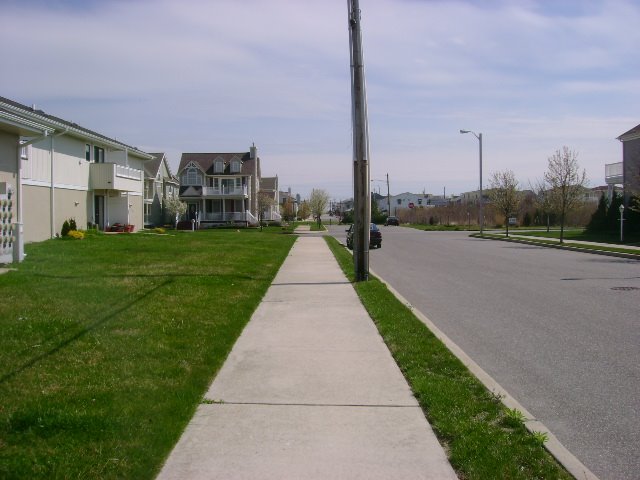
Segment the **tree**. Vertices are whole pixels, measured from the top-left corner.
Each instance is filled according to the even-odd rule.
[[[599,200],[597,210],[593,214],[588,225],[587,224],[586,230],[591,233],[598,232],[607,231],[607,214],[609,207],[609,202],[606,195],[603,192]]]
[[[509,218],[514,211],[517,210],[520,200],[520,194],[517,189],[518,183],[512,170],[509,170],[494,172],[489,179],[490,186],[489,197],[494,208],[505,217],[506,231],[507,238],[509,234]]]
[[[560,216],[560,243],[564,243],[564,227],[567,214],[578,206],[582,201],[585,189],[588,183],[585,170],[580,168],[577,159],[577,152],[570,150],[567,146],[563,146],[561,150],[557,150],[554,155],[548,158],[548,167],[547,171],[544,175],[544,179],[550,188],[548,192],[551,208]]]
[[[550,227],[552,210],[551,197],[549,194],[550,188],[544,179],[540,180],[537,180],[534,185],[530,185],[531,190],[534,192],[534,204],[536,208],[536,216],[539,215],[543,218],[540,220],[545,222],[547,226],[547,232],[549,232]]]
[[[371,221],[376,224],[380,224],[385,222],[388,215],[380,212],[377,201],[372,193],[371,198]]]
[[[305,200],[301,202],[300,207],[298,213],[298,217],[301,221],[302,220],[306,219],[310,214],[310,208],[308,202]]]
[[[321,225],[321,217],[322,213],[324,213],[329,202],[329,196],[327,192],[321,189],[313,189],[310,197],[308,202],[311,213],[313,217],[317,219],[318,227],[322,226]]]
[[[171,196],[164,199],[164,204],[166,211],[170,217],[175,219],[175,226],[176,230],[179,219],[179,217],[184,214],[187,210],[187,203],[183,202],[176,196]]]
[[[290,221],[294,220],[294,205],[293,201],[291,197],[287,197],[284,202],[281,206],[281,212],[282,218],[286,221]]]
[[[265,192],[260,192],[258,195],[258,210],[260,229],[262,232],[265,211],[271,207],[275,204],[275,200],[272,195]]]

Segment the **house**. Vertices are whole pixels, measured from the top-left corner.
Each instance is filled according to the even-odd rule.
[[[248,152],[232,153],[183,153],[177,174],[180,181],[179,197],[187,204],[186,219],[197,223],[199,228],[229,223],[238,223],[248,225],[258,225],[258,195],[260,183],[260,160],[257,154],[257,149],[254,144]]]
[[[178,196],[179,192],[179,181],[171,172],[168,161],[164,153],[151,153],[154,159],[144,163],[144,225],[150,227],[163,225],[167,223],[173,223],[174,219],[168,218],[165,210],[164,200],[167,198]]]
[[[287,191],[279,191],[279,199],[280,207],[282,214],[287,217],[290,215],[297,217],[298,212],[301,204],[301,198],[300,194],[293,195],[290,186]]]
[[[262,220],[268,222],[281,221],[281,216],[279,210],[279,205],[278,177],[263,177],[260,181],[260,193],[270,200],[259,207],[263,207],[262,216]]]
[[[28,242],[39,241],[58,235],[64,221],[73,217],[79,227],[95,226],[104,229],[115,223],[128,224],[140,229],[143,225],[143,167],[145,162],[154,159],[151,155],[133,147],[73,123],[0,96],[0,114],[5,132],[2,155],[8,155],[0,161],[0,181],[11,182],[16,196],[16,229],[21,241]]]
[[[622,142],[623,148],[622,175],[622,182],[624,190],[624,206],[628,207],[630,198],[635,195],[640,195],[640,125],[638,125],[616,138]]]
[[[381,211],[386,211],[389,203],[391,210],[391,215],[396,215],[399,209],[413,208],[430,207],[446,205],[448,204],[448,200],[442,196],[438,196],[424,193],[416,194],[408,192],[405,192],[397,195],[392,195],[388,200],[386,196],[378,200],[378,206]]]

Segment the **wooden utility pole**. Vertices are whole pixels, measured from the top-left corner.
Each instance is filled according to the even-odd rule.
[[[390,198],[389,179],[389,175],[387,172],[386,176],[387,184],[387,202],[388,206],[387,213],[388,216],[391,215],[390,204]]]
[[[356,281],[367,281],[369,274],[369,229],[371,213],[370,197],[368,125],[361,29],[360,27],[361,13],[358,0],[347,0],[348,4],[349,31],[351,68],[353,143],[354,213],[354,239],[353,243],[354,265]]]

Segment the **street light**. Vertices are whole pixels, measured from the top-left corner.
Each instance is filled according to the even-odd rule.
[[[623,221],[624,223],[623,213],[625,208],[624,205],[621,204],[619,208],[620,216],[620,243],[623,243],[624,238],[623,233]]]
[[[483,226],[484,222],[483,209],[483,201],[482,178],[482,133],[476,134],[475,132],[468,130],[464,130],[460,129],[460,134],[472,133],[479,141],[479,173],[480,181],[479,186],[480,190],[479,207],[479,211],[480,221],[479,219],[480,227],[480,235],[483,236]]]

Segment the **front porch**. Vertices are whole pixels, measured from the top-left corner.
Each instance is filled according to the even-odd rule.
[[[254,226],[258,225],[258,219],[250,212],[248,199],[183,199],[187,204],[187,211],[182,220],[195,221],[194,228],[206,228],[229,224],[247,226]]]

